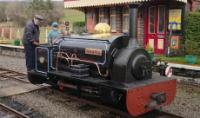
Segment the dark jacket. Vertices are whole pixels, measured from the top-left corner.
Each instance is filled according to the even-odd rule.
[[[35,25],[33,20],[29,21],[28,21],[26,25],[24,30],[23,41],[24,46],[33,46],[32,42],[34,41],[38,41],[39,43],[39,37],[40,33],[39,26]]]

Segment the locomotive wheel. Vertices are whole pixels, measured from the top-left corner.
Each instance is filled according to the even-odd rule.
[[[30,72],[28,72],[27,76],[30,83],[35,84],[41,84],[45,83],[46,79],[44,77],[33,74],[35,72],[32,71]]]

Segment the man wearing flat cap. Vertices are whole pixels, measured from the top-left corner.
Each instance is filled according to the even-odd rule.
[[[35,15],[34,19],[30,21],[28,21],[26,25],[24,30],[23,41],[25,52],[26,63],[27,71],[30,71],[34,69],[35,67],[35,48],[39,45],[39,41],[40,31],[39,26],[43,20],[44,19],[43,17],[39,15]]]

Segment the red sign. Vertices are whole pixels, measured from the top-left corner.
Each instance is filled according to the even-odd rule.
[[[102,50],[100,49],[90,48],[86,48],[85,50],[85,54],[91,55],[102,56]]]

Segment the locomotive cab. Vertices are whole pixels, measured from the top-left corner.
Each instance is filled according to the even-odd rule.
[[[171,103],[175,97],[176,89],[176,82],[173,78],[168,78],[152,72],[152,65],[148,53],[142,48],[128,48],[129,36],[119,35],[98,36],[90,35],[86,35],[84,36],[78,36],[64,37],[60,38],[60,42],[53,46],[47,46],[43,45],[36,48],[36,66],[34,71],[28,72],[29,81],[35,84],[42,83],[47,83],[59,86],[60,88],[80,97],[85,98],[104,105],[126,112],[132,116],[138,116],[154,109]]]

